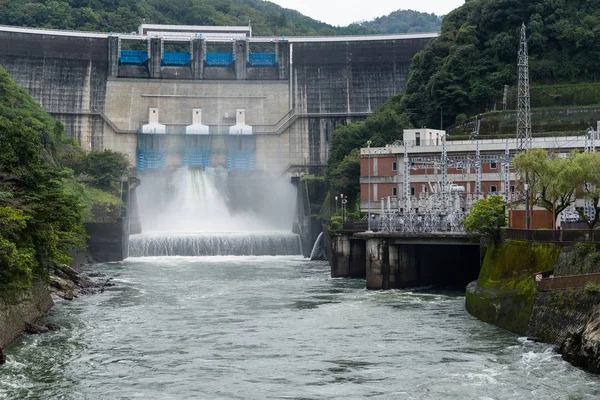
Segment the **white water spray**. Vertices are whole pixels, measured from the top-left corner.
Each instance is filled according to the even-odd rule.
[[[291,234],[296,199],[295,188],[285,179],[258,177],[234,177],[223,169],[213,169],[201,170],[182,167],[169,176],[149,175],[142,177],[142,184],[138,189],[138,202],[143,234],[130,236],[130,256],[172,255],[233,255],[300,254],[299,236]]]

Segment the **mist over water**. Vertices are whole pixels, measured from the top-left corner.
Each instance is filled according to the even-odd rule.
[[[222,168],[201,170],[184,167],[172,172],[147,174],[142,177],[142,184],[138,189],[138,201],[143,233],[130,236],[129,255],[133,257],[172,256],[254,255],[295,255],[301,253],[300,237],[292,232],[297,190],[286,178],[262,176],[251,173],[229,173]]]
[[[138,199],[143,233],[159,232],[180,233],[258,232],[273,231],[292,232],[296,195],[296,188],[284,177],[261,177],[240,175],[236,176],[221,168],[210,168],[205,170],[182,167],[167,177],[154,177],[150,175],[142,178],[142,184],[138,189]]]

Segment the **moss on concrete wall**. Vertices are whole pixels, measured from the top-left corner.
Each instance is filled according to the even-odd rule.
[[[469,313],[482,320],[491,323],[515,333],[524,335],[527,331],[529,321],[533,308],[535,297],[535,288],[533,278],[535,272],[549,270],[553,268],[558,258],[559,248],[552,244],[534,244],[516,241],[507,241],[502,244],[494,245],[488,249],[476,284],[468,285],[466,296],[466,307]]]

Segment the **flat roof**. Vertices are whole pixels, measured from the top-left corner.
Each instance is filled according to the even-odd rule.
[[[195,32],[198,31],[216,31],[223,32],[221,31],[238,32],[251,32],[251,26],[204,26],[182,25],[149,24],[141,24],[140,27],[142,29],[157,30],[162,31],[191,31]]]

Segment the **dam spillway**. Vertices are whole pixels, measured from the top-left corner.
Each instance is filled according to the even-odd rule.
[[[301,254],[300,236],[290,232],[238,232],[222,233],[156,233],[132,235],[129,240],[129,257],[183,256],[223,256],[227,255],[240,256],[262,256],[297,255]]]
[[[252,256],[301,255],[302,251],[300,236],[292,232],[295,204],[296,190],[286,179],[275,177],[238,176],[222,168],[200,169],[184,167],[162,173],[152,172],[144,174],[138,192],[139,211],[143,233],[129,236],[129,257],[182,256]]]

